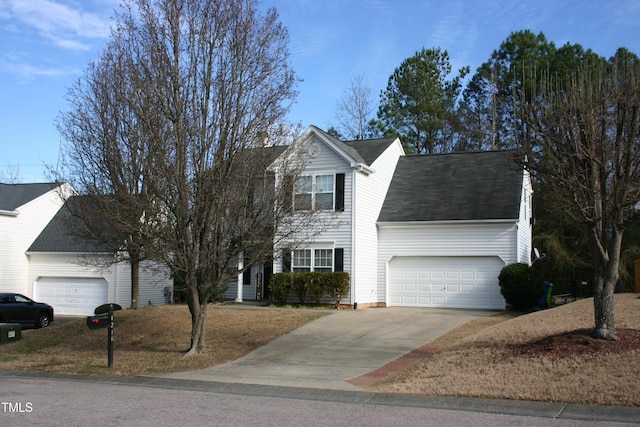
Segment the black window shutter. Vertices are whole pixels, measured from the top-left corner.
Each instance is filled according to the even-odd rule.
[[[283,195],[284,199],[283,201],[284,205],[283,207],[285,212],[289,213],[293,211],[294,197],[294,182],[293,177],[289,176],[285,176],[284,181],[284,193]]]
[[[334,249],[334,271],[339,272],[345,271],[344,270],[344,249],[342,248],[338,248]]]
[[[251,283],[251,268],[249,267],[248,269],[243,272],[243,285],[250,285]]]
[[[289,249],[283,249],[282,254],[282,272],[291,272],[291,253]]]
[[[336,197],[335,208],[336,211],[344,211],[345,203],[344,205],[345,187],[345,174],[336,174],[336,192],[335,199]]]

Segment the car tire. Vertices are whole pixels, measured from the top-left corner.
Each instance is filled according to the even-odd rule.
[[[50,322],[50,318],[48,314],[44,313],[41,313],[39,317],[36,326],[38,328],[44,328],[49,326]]]

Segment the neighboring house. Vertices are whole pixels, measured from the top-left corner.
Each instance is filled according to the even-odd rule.
[[[231,283],[226,296],[233,298],[261,299],[269,296],[265,285],[271,272],[292,271],[348,271],[351,279],[351,293],[342,303],[363,306],[447,307],[503,309],[505,304],[498,285],[498,274],[504,265],[516,262],[530,263],[531,241],[531,185],[529,176],[512,158],[513,153],[501,151],[405,156],[399,139],[340,141],[312,125],[296,141],[306,154],[306,167],[294,190],[294,209],[318,209],[332,224],[307,243],[291,249],[285,247],[277,248],[273,263],[253,267],[240,278],[244,286]]]
[[[14,291],[52,305],[57,315],[91,315],[97,306],[111,302],[127,307],[131,304],[130,265],[126,262],[111,264],[107,261],[115,259],[115,254],[96,241],[81,237],[74,231],[79,226],[78,222],[63,205],[63,200],[73,192],[68,184],[0,184],[0,235],[2,239],[0,265],[0,291]],[[148,263],[142,265],[140,271],[140,305],[152,304],[157,305],[166,303],[172,293],[173,282],[163,270],[153,267]],[[99,266],[95,261],[105,261]]]

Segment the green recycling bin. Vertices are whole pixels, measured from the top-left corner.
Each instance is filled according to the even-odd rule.
[[[9,342],[15,341],[21,339],[22,329],[21,325],[16,323],[0,323],[0,344],[3,344]]]

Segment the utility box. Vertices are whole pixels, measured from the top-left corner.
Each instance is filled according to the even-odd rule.
[[[21,325],[16,323],[0,323],[0,343],[3,343],[15,341],[21,339],[21,335],[22,329]]]

